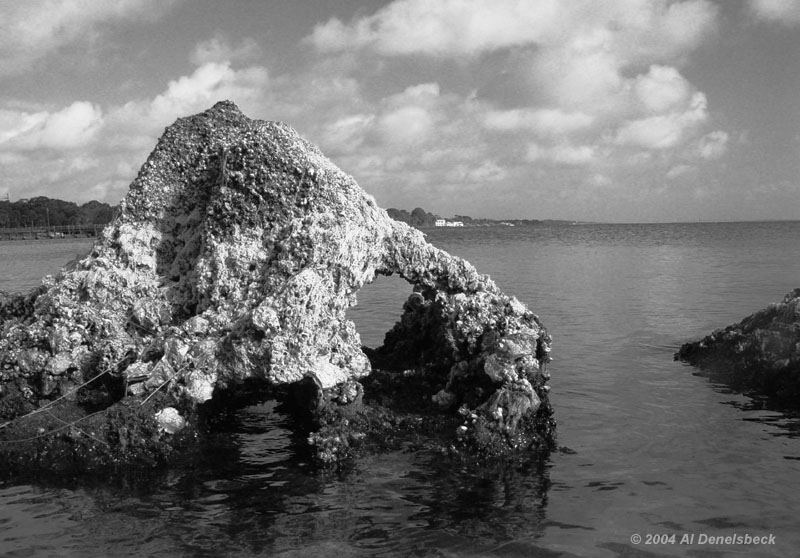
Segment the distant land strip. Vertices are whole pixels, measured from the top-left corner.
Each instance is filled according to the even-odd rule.
[[[467,227],[474,226],[525,226],[545,224],[572,224],[583,223],[578,221],[560,220],[514,219],[499,219],[473,218],[467,215],[455,215],[451,218],[444,218],[418,207],[410,212],[404,209],[390,208],[386,210],[389,216],[394,220],[404,222],[417,228],[424,228],[442,226],[452,226],[456,224]]]
[[[72,202],[41,196],[29,199],[9,200],[0,200],[0,240],[86,236],[95,236],[111,220],[119,207],[96,201],[90,201],[81,205]],[[389,208],[386,211],[391,218],[418,228],[454,225],[469,227],[490,226],[525,226],[545,224],[575,224],[576,221],[527,219],[498,219],[476,218],[466,215],[455,215],[450,218],[444,218],[418,207],[409,212],[405,209]]]
[[[101,229],[112,220],[117,207],[97,201],[91,201],[81,205],[71,202],[41,196],[28,199],[20,199],[12,202],[8,199],[0,201],[0,240],[10,240],[88,236],[96,236]]]

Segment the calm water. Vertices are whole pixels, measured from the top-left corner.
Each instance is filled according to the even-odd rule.
[[[795,556],[800,544],[800,423],[796,417],[751,400],[671,360],[679,344],[740,319],[800,286],[800,222],[785,223],[552,226],[428,231],[429,240],[492,275],[502,289],[517,296],[538,313],[553,335],[552,400],[559,423],[559,450],[542,463],[499,470],[458,469],[435,455],[397,451],[364,459],[349,472],[337,475],[315,473],[298,450],[287,420],[268,403],[241,410],[224,434],[231,450],[207,456],[193,467],[171,470],[149,490],[87,485],[80,487],[0,486],[0,556],[363,556],[526,557]],[[89,247],[39,242],[27,245],[0,243],[0,289],[25,288]],[[393,278],[382,278],[361,293],[352,314],[366,345],[377,345],[398,315],[409,287]],[[775,536],[776,545],[762,547],[698,544],[702,536],[736,535]],[[675,535],[674,544],[632,544],[632,535]],[[694,544],[679,545],[683,536],[695,534]]]
[[[77,257],[83,257],[88,253],[92,245],[93,239],[77,239],[35,240],[5,241],[0,242],[0,291],[11,292],[22,292],[39,285],[43,276],[57,273],[61,267]]]

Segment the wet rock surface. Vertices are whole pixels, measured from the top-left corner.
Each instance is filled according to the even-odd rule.
[[[554,425],[547,390],[550,338],[540,321],[522,302],[500,292],[488,276],[479,274],[472,265],[427,243],[421,232],[391,219],[354,181],[284,123],[250,120],[231,102],[220,102],[207,112],[176,121],[165,132],[133,182],[120,211],[87,255],[30,293],[0,300],[0,451],[6,466],[49,468],[69,453],[73,462],[88,460],[100,465],[167,462],[179,446],[197,438],[207,428],[202,411],[245,385],[262,385],[265,398],[276,387],[287,403],[308,418],[309,442],[321,461],[339,461],[377,432],[441,431],[441,445],[492,454],[549,447],[554,441]],[[355,327],[344,312],[355,303],[358,290],[379,275],[397,274],[415,286],[400,321],[387,335],[384,346],[366,355]]]
[[[699,341],[684,344],[674,358],[704,368],[738,389],[751,391],[775,398],[783,404],[797,406],[800,401],[800,289],[796,289],[786,295],[781,302],[772,304],[737,323],[716,331]]]

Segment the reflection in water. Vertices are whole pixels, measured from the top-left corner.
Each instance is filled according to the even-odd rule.
[[[222,478],[235,478],[238,484],[234,489],[229,482],[182,478],[183,492],[192,485],[192,505],[206,508],[205,502],[212,494],[227,495],[225,501],[214,501],[214,511],[223,504],[225,512],[215,514],[212,526],[219,527],[221,532],[206,535],[218,545],[220,536],[227,540],[226,547],[254,553],[263,551],[278,552],[337,543],[340,551],[349,554],[387,552],[402,546],[412,556],[415,550],[422,555],[436,548],[455,550],[482,546],[487,548],[507,540],[531,534],[531,529],[544,519],[548,481],[546,462],[491,467],[456,465],[451,459],[436,454],[399,451],[368,457],[343,472],[319,472],[309,465],[297,468],[290,431],[286,431],[280,444],[265,422],[260,431],[250,432],[247,439],[241,437],[241,426],[252,421],[242,421],[237,427],[236,437],[239,459],[220,472]],[[266,467],[257,466],[247,457],[253,454],[283,456]],[[286,425],[288,419],[282,417],[278,422]],[[244,411],[243,417],[252,412],[252,408]],[[260,469],[264,479],[255,473]]]
[[[513,540],[535,539],[537,526],[544,521],[549,483],[547,459],[524,463],[505,463],[489,468],[475,464],[461,464],[441,455],[400,451],[365,458],[346,471],[317,471],[299,455],[288,417],[277,412],[274,402],[243,408],[229,424],[224,425],[212,447],[205,448],[201,458],[171,472],[156,485],[124,489],[59,490],[57,499],[52,491],[27,487],[6,488],[0,492],[5,507],[0,520],[16,534],[0,540],[10,551],[46,554],[57,546],[85,557],[164,555],[216,556],[291,555],[295,550],[306,556],[315,549],[347,556],[391,554],[393,549],[404,548],[404,555],[468,555],[479,550],[486,551]],[[46,522],[32,521],[36,516],[49,518]],[[36,531],[24,532],[23,523]],[[49,542],[36,545],[38,538]]]
[[[561,450],[538,462],[470,467],[428,452],[400,451],[365,457],[344,472],[319,471],[309,462],[290,420],[271,401],[237,410],[220,428],[206,450],[143,487],[0,486],[0,553],[12,556],[410,556],[601,557],[638,556],[793,556],[800,542],[797,526],[800,503],[796,480],[800,474],[800,416],[736,390],[721,380],[671,360],[677,345],[733,322],[778,299],[795,286],[800,275],[800,223],[548,226],[427,231],[429,241],[468,260],[539,314],[554,338],[551,386]],[[359,295],[359,305],[349,312],[365,344],[376,347],[399,316],[411,287],[395,277],[380,277]],[[732,530],[759,535],[775,533],[777,545],[763,548],[632,545],[632,533],[730,535]]]

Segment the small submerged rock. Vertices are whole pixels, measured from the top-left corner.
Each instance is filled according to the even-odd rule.
[[[35,443],[46,446],[66,423],[79,430],[82,422],[115,415],[87,439],[112,462],[128,461],[137,445],[131,442],[124,418],[129,412],[146,425],[149,454],[169,457],[176,439],[189,440],[197,433],[198,408],[250,381],[267,386],[289,386],[296,408],[311,413],[310,439],[320,458],[335,461],[348,454],[399,406],[408,412],[445,418],[451,443],[497,453],[521,448],[547,448],[553,441],[554,423],[547,393],[550,338],[537,316],[465,261],[430,245],[419,231],[392,219],[354,181],[284,123],[250,120],[231,102],[220,102],[206,112],[176,121],[165,132],[133,182],[116,218],[103,232],[88,256],[29,294],[0,302],[0,418],[8,424],[0,430],[1,452],[15,446],[30,421],[45,429]],[[415,287],[399,323],[387,334],[384,346],[367,355],[346,310],[355,304],[358,290],[379,275],[398,274]],[[406,406],[409,392],[417,403]],[[36,422],[23,417],[34,412]]]
[[[695,365],[724,376],[726,381],[740,389],[751,390],[776,398],[785,404],[796,405],[800,402],[800,287],[787,294],[781,302],[772,304],[737,323],[716,331],[699,341],[684,344],[676,355],[676,359]]]

